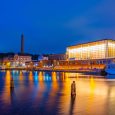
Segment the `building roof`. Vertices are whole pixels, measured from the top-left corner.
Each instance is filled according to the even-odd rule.
[[[102,40],[98,40],[89,42],[83,43],[79,43],[75,45],[67,46],[70,47],[80,45],[82,45],[92,43],[97,42],[104,41],[108,40],[115,41],[115,40],[111,39],[100,39]]]

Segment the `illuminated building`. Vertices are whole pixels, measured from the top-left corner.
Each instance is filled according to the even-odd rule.
[[[3,58],[2,62],[2,66],[9,67],[25,67],[26,66],[26,62],[31,62],[32,60],[32,56],[31,55],[21,54],[16,54],[13,56],[8,56]]]
[[[98,41],[92,42],[81,44],[76,45],[67,47],[67,50],[66,54],[67,54],[69,60],[89,60],[98,59],[96,60],[101,59],[111,59],[115,58],[115,40],[105,39],[104,40],[100,40]]]
[[[33,60],[25,62],[26,67],[30,68],[34,68],[38,67],[39,63],[39,61]]]
[[[15,63],[15,66],[25,66],[25,63],[29,61],[32,61],[31,56],[27,55],[23,55],[25,54],[21,55],[15,55],[14,58],[13,62]]]

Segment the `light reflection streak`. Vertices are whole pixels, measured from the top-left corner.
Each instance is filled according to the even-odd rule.
[[[65,73],[65,76],[64,77],[66,82],[70,82],[68,81],[69,73]]]
[[[65,77],[65,72],[62,72],[62,76],[63,82]]]
[[[53,82],[57,81],[56,74],[56,72],[52,72],[52,81],[55,81]]]
[[[40,100],[41,101],[43,97],[43,95],[46,89],[45,82],[43,82],[43,72],[40,71],[38,74],[38,81],[39,79],[38,88],[38,92],[36,94],[36,99],[35,104],[37,100],[38,104]]]
[[[56,90],[57,92],[58,88],[58,82],[56,76],[56,72],[52,72],[52,87],[53,89],[51,90],[55,91]]]
[[[48,99],[48,103],[49,103],[51,104],[47,106],[47,108],[49,111],[54,107],[56,98],[58,93],[59,93],[58,89],[59,91],[59,84],[57,80],[57,73],[56,72],[52,72],[52,77],[51,75],[52,79],[52,83],[51,88],[49,93],[50,95]]]
[[[10,99],[11,93],[10,85],[11,81],[10,82],[11,78],[11,74],[10,71],[6,71],[5,82],[4,86],[4,90],[2,96],[3,101],[7,104],[11,104],[11,97]]]
[[[29,76],[29,81],[33,81],[33,75],[32,71],[30,71]]]
[[[61,88],[61,92],[63,92],[63,96],[60,97],[59,102],[61,102],[61,105],[59,105],[61,110],[60,109],[61,113],[60,111],[61,115],[63,112],[65,115],[69,115],[70,111],[71,111],[70,108],[72,109],[71,106],[71,100],[70,91],[71,87],[70,89],[71,86],[70,81],[71,81],[68,77],[69,74],[67,73],[62,72],[64,73],[62,73],[63,81],[66,81],[64,82],[63,83],[63,87]],[[68,101],[67,102],[67,100],[68,100]],[[66,110],[66,111],[65,112],[65,110]]]
[[[38,72],[36,71],[34,75],[34,80],[37,81],[38,81]]]
[[[34,78],[33,80],[33,74],[31,70],[29,73],[28,79],[29,77],[29,82],[32,89],[34,83],[33,82]]]
[[[91,76],[90,81],[90,98],[87,103],[86,110],[87,113],[90,113],[91,109],[92,104],[93,105],[95,93],[95,87],[96,89],[95,82],[93,76]]]
[[[39,75],[39,80],[40,82],[43,81],[43,72],[40,71],[38,77]]]
[[[46,74],[45,76],[47,81],[51,81],[50,80],[49,78],[51,77],[47,75],[49,74]]]
[[[24,79],[23,72],[21,70],[19,76],[19,81],[23,81]]]

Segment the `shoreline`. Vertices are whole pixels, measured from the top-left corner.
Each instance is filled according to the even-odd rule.
[[[20,70],[33,71],[40,71],[53,72],[67,72],[80,73],[93,74],[99,74],[100,75],[102,71],[100,70],[96,71],[92,70],[83,70],[69,69],[70,70],[66,69],[40,69],[42,68],[38,69],[34,69],[20,68],[2,68],[4,69],[0,69],[0,71],[5,70]]]

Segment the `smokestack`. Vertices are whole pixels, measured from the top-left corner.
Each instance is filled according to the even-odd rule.
[[[21,37],[21,54],[25,53],[24,52],[24,34],[22,34]]]

